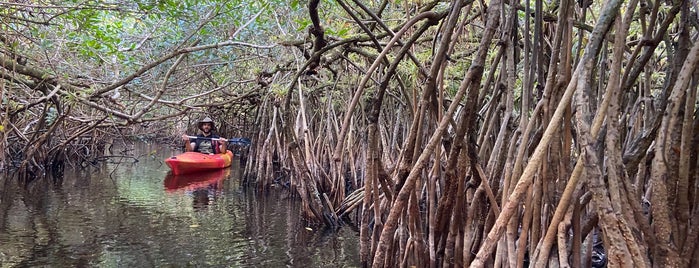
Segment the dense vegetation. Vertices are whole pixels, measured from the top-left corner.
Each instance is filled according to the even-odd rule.
[[[591,265],[599,234],[610,267],[695,267],[699,265],[699,157],[699,111],[696,104],[699,81],[699,18],[696,1],[627,0],[593,1],[371,1],[137,0],[0,1],[0,170],[14,173],[23,180],[59,177],[64,167],[79,168],[119,155],[129,155],[128,144],[136,140],[177,142],[179,134],[195,132],[194,123],[205,115],[216,119],[223,137],[250,137],[254,143],[245,166],[246,182],[262,191],[274,184],[285,185],[304,203],[302,214],[309,222],[328,225],[355,224],[360,228],[362,265],[377,267],[525,266],[580,267]]]

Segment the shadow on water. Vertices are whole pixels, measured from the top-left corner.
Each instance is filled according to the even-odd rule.
[[[66,171],[63,180],[53,183],[48,180],[37,180],[24,187],[18,186],[13,179],[0,178],[0,266],[5,267],[284,267],[359,267],[358,234],[349,228],[334,230],[316,230],[308,228],[300,217],[298,203],[275,191],[263,195],[240,185],[241,169],[235,160],[231,168],[203,174],[173,176],[162,162],[177,151],[143,145],[136,149],[147,153],[135,163],[109,163],[100,168],[78,171]]]

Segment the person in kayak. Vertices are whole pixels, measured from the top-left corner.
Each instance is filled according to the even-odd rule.
[[[198,122],[198,127],[202,133],[198,134],[194,139],[185,134],[181,137],[185,143],[185,151],[188,152],[192,151],[207,154],[216,154],[226,152],[227,148],[227,139],[214,134],[215,129],[215,125],[212,119],[207,117]]]

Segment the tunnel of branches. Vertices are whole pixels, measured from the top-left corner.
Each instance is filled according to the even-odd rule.
[[[28,185],[39,180],[60,180],[64,170],[99,167],[101,163],[137,159],[133,144],[144,142],[179,148],[181,134],[196,132],[196,121],[205,116],[214,118],[223,137],[247,137],[253,141],[243,165],[245,184],[263,192],[278,184],[303,203],[300,213],[309,223],[336,227],[350,225],[359,228],[361,264],[367,267],[548,267],[591,267],[598,247],[604,248],[604,265],[611,267],[699,267],[699,157],[699,111],[696,104],[699,79],[699,18],[696,1],[627,0],[591,1],[467,1],[210,1],[3,1],[0,13],[0,167],[5,179],[16,179]]]

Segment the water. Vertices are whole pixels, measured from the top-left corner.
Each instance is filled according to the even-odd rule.
[[[0,267],[354,267],[359,266],[358,233],[346,226],[336,231],[308,226],[300,217],[298,203],[286,198],[283,191],[274,190],[264,195],[240,185],[241,169],[237,160],[230,169],[198,176],[171,176],[162,160],[177,152],[144,146],[135,150],[145,152],[135,164],[132,158],[114,159],[100,167],[74,172],[67,171],[62,181],[37,180],[26,187],[18,187],[13,179],[0,179]]]

